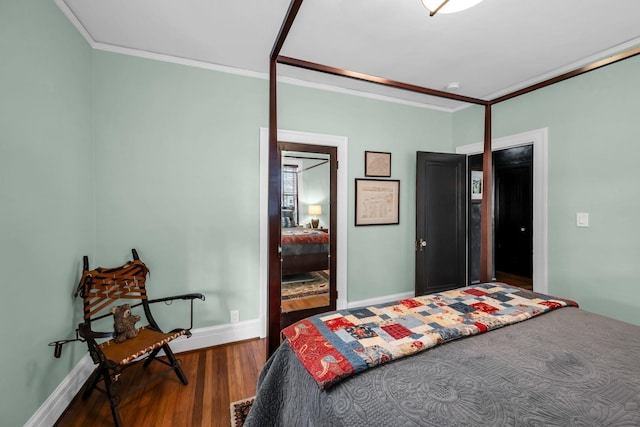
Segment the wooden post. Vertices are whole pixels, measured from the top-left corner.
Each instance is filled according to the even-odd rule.
[[[292,0],[270,55],[269,80],[269,141],[268,145],[269,173],[268,199],[268,272],[267,311],[268,326],[267,335],[267,359],[279,347],[280,343],[281,287],[280,236],[281,215],[280,211],[281,173],[280,157],[278,151],[277,98],[277,59],[301,5],[303,0]]]
[[[269,134],[268,153],[269,173],[268,196],[268,280],[267,303],[268,334],[267,357],[275,351],[281,343],[279,335],[280,325],[281,300],[280,291],[281,276],[280,271],[280,260],[278,248],[280,241],[280,205],[279,198],[281,181],[280,162],[277,146],[277,75],[276,70],[277,64],[273,58],[270,62],[270,70],[269,93],[270,98],[269,107]]]
[[[493,209],[492,194],[493,196],[492,171],[492,148],[491,144],[492,136],[492,130],[491,105],[485,105],[484,140],[483,169],[482,207],[481,222],[480,266],[480,282],[490,282],[493,278]]]

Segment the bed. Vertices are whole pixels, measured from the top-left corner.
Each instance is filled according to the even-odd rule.
[[[491,283],[435,294],[436,301],[427,296],[364,308],[343,310],[309,318],[283,331],[288,338],[268,360],[259,378],[257,396],[244,426],[606,426],[640,426],[640,327],[582,310],[573,302],[527,291],[501,284]],[[362,320],[357,327],[369,326],[369,332],[381,330],[368,322],[366,311],[374,312],[389,324],[400,316],[418,318],[416,312],[427,318],[425,336],[435,333],[442,339],[426,339],[437,343],[399,357],[387,358],[345,375],[345,366],[337,367],[335,355],[320,355],[317,350],[324,345],[335,350],[348,343],[356,350],[359,345],[345,337],[341,319]],[[312,354],[301,350],[296,343],[312,324],[320,328],[322,324],[328,325],[334,334],[328,333],[313,350],[315,361],[334,359],[313,374]],[[447,317],[452,312],[463,324],[456,327],[434,319]],[[405,335],[404,344],[426,341],[418,335]],[[452,305],[462,301],[465,305],[484,308],[453,310]],[[513,321],[501,325],[504,313]],[[486,293],[480,300],[474,293]]]
[[[282,254],[282,275],[285,276],[329,269],[329,234],[323,231],[316,229],[300,227],[282,228],[281,238]]]

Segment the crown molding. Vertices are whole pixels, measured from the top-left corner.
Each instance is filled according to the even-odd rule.
[[[62,0],[54,0],[57,6],[86,41],[92,49],[165,62],[192,67],[264,80],[269,80],[269,75],[265,72],[259,72],[202,61],[190,59],[111,44],[96,41],[69,6]],[[348,89],[326,84],[317,83],[290,77],[279,76],[277,81],[282,83],[365,98],[415,107],[451,113],[469,107],[465,104],[461,107],[451,108],[442,107],[416,101],[412,101],[385,95],[376,94],[352,89]]]
[[[512,93],[522,89],[553,78],[578,69],[585,66],[636,47],[640,45],[640,38],[636,38],[624,43],[590,56],[573,62],[549,72],[511,86],[507,88],[487,95],[481,98],[493,100]]]

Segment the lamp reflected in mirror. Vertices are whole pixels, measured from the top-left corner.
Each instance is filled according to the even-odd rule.
[[[319,226],[319,220],[318,215],[322,215],[322,210],[321,205],[310,205],[308,209],[308,213],[313,216],[311,220],[311,224],[312,228],[318,228]]]

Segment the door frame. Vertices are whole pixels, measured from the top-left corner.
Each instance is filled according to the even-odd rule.
[[[548,294],[548,127],[534,130],[499,138],[492,139],[492,151],[527,145],[533,145],[533,258],[533,291]],[[456,154],[478,154],[483,152],[483,142],[460,146],[456,148]]]
[[[286,150],[300,154],[322,154],[327,156],[326,165],[328,177],[329,198],[327,216],[328,214],[329,249],[326,260],[329,271],[329,304],[285,312],[281,311],[283,302],[281,296],[283,275],[281,270],[280,281],[280,294],[277,299],[281,307],[279,315],[281,329],[310,316],[337,310],[337,284],[336,277],[337,245],[337,231],[335,226],[337,222],[337,180],[338,160],[337,147],[313,144],[299,144],[281,140],[277,141],[279,159],[282,165],[284,161],[283,155]],[[284,257],[280,252],[281,269],[284,265]],[[280,223],[280,236],[285,231]],[[269,319],[269,324],[272,325],[273,319]],[[267,305],[271,306],[273,302],[269,301]],[[268,283],[269,288],[274,283]],[[269,256],[274,256],[271,252]],[[269,295],[269,299],[274,297]]]
[[[283,142],[337,147],[339,166],[337,172],[337,200],[336,249],[337,253],[336,262],[336,287],[338,294],[336,305],[338,310],[347,308],[347,246],[348,176],[348,137],[342,136],[295,131],[278,129],[277,140]],[[268,276],[269,255],[268,246],[268,228],[269,218],[268,214],[269,152],[269,128],[260,128],[260,236],[259,297],[260,305],[259,309],[262,337],[267,336],[268,320],[267,316]]]

